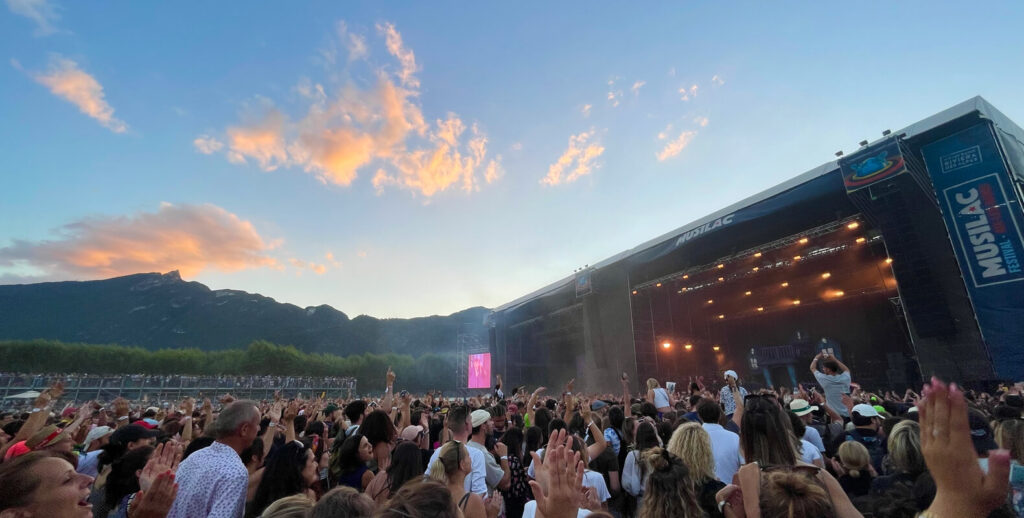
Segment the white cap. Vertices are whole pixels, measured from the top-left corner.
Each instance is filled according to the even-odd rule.
[[[880,417],[876,409],[870,405],[866,404],[859,404],[852,407],[852,412],[858,414],[862,417]]]
[[[725,371],[724,376],[727,378],[731,376],[735,379],[738,379],[738,376],[736,372],[732,370],[729,370]]]
[[[103,438],[108,435],[111,435],[114,431],[112,427],[106,426],[98,426],[91,429],[87,434],[86,439],[84,443],[87,448],[93,441]]]

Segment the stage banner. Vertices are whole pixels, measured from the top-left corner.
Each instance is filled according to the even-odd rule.
[[[1021,264],[1024,259],[1024,213],[1008,167],[990,123],[984,122],[922,147],[922,152],[972,304],[995,370],[1000,379],[1016,381],[1024,379],[1024,291],[1024,269]]]
[[[886,179],[908,172],[897,138],[892,138],[885,141],[875,144],[839,160],[839,164],[843,175],[843,180],[847,193],[851,193],[877,182]]]

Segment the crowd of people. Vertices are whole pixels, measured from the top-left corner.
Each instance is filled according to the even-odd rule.
[[[67,386],[96,387],[101,386],[110,387],[120,386],[150,388],[168,387],[179,388],[216,388],[228,390],[234,390],[250,388],[267,389],[308,388],[306,387],[347,389],[355,386],[355,380],[350,377],[268,376],[200,376],[132,374],[114,376],[73,373],[54,375],[0,372],[0,387],[44,387],[51,378],[61,379]]]
[[[0,413],[0,518],[117,517],[133,518],[354,517],[571,518],[575,517],[790,518],[1024,516],[1024,400],[1018,385],[991,394],[971,391],[933,377],[919,393],[870,392],[856,385],[846,364],[821,354],[810,365],[816,384],[748,392],[734,370],[713,381],[697,378],[675,388],[650,378],[638,393],[624,373],[619,393],[579,394],[570,379],[562,391],[514,389],[506,393],[500,377],[492,393],[470,398],[447,398],[439,393],[395,393],[396,376],[388,369],[385,393],[372,398],[237,400],[230,395],[198,402],[189,398],[168,409],[122,399],[71,405],[61,402],[65,386],[59,381],[36,398],[30,411]]]

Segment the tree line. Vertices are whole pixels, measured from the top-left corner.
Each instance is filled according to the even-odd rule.
[[[383,354],[369,353],[346,356],[318,353],[305,353],[292,346],[283,346],[264,341],[254,341],[245,349],[206,351],[192,348],[149,350],[138,347],[109,344],[89,344],[42,340],[0,341],[0,370],[8,372],[43,373],[187,375],[226,375],[237,376],[260,375],[321,377],[353,377],[357,379],[359,392],[383,390],[387,368],[391,367],[398,377],[397,385],[410,391],[447,390],[454,389],[458,379],[456,354],[429,353],[415,358],[410,355],[387,353]]]

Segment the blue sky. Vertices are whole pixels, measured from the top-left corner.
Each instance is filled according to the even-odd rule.
[[[210,286],[253,291],[302,306],[327,303],[352,315],[419,316],[503,303],[812,168],[887,128],[897,129],[980,93],[1013,120],[1023,122],[1024,3],[1008,3],[904,2],[858,10],[802,5],[662,3],[624,11],[620,5],[573,2],[492,5],[456,3],[259,2],[87,3],[52,0],[6,0],[0,15],[0,169],[5,193],[0,208],[0,283],[99,278],[135,272],[180,269],[184,277]]]

